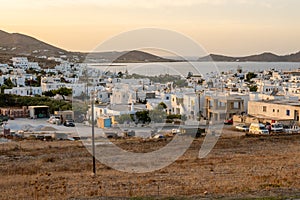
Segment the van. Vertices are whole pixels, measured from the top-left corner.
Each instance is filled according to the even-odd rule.
[[[263,125],[265,124],[257,123],[251,123],[250,127],[249,128],[249,133],[252,134],[269,134],[269,133],[268,129]]]

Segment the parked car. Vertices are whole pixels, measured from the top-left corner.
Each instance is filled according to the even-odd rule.
[[[67,120],[64,122],[64,126],[71,127],[75,127],[74,121],[72,120]]]
[[[248,132],[249,131],[249,127],[247,125],[243,124],[239,124],[235,126],[236,129],[240,131]]]
[[[271,125],[271,131],[274,132],[283,132],[283,125],[279,123],[274,123],[272,124]]]
[[[104,133],[106,137],[107,138],[118,138],[118,134],[114,132],[106,132]]]
[[[44,138],[44,135],[37,135],[36,138],[38,140],[44,140],[45,136]]]
[[[134,137],[135,135],[135,131],[133,130],[124,129],[122,135],[124,137]]]
[[[296,133],[300,133],[300,127],[296,126],[292,126],[290,127],[284,128],[284,132],[287,133],[295,134]]]
[[[165,138],[165,136],[161,134],[156,134],[156,135],[152,137],[155,139],[160,139]]]
[[[228,125],[232,125],[233,123],[233,119],[231,118],[229,119],[224,120],[224,124]]]
[[[52,124],[59,124],[61,120],[59,116],[51,116],[47,121]]]
[[[171,133],[172,131],[172,134],[176,135],[174,134],[179,134],[180,132],[180,130],[178,129],[172,129]]]
[[[250,127],[249,128],[249,133],[252,134],[269,134],[269,132],[267,128],[266,128],[264,124],[258,123],[251,123]]]

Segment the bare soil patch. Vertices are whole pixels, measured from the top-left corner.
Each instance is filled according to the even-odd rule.
[[[56,141],[50,142],[27,140],[0,144],[0,199],[104,199],[108,197],[146,199],[167,199],[172,198],[176,199],[225,198],[247,198],[272,197],[279,199],[285,197],[300,197],[300,135],[280,135],[278,136],[254,137],[222,137],[209,155],[203,159],[198,159],[198,153],[204,138],[195,139],[188,151],[179,159],[168,167],[151,173],[135,174],[120,172],[97,162],[97,175],[92,177],[92,158],[80,141]],[[115,140],[118,146],[131,151],[146,152],[154,150],[165,145],[170,139],[153,141],[127,140]]]

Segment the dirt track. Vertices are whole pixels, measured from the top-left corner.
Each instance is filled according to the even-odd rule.
[[[290,197],[300,196],[300,135],[283,136],[249,137],[225,137],[221,138],[209,156],[203,159],[196,158],[204,138],[196,139],[184,156],[169,166],[153,173],[135,174],[119,172],[97,162],[97,177],[91,176],[92,168],[92,158],[80,142],[69,142],[59,141],[53,142],[31,141],[12,142],[0,145],[0,186],[1,190],[0,199],[62,199],[75,198],[84,199],[88,197],[149,197],[162,198],[167,197],[202,198],[216,198],[275,197],[281,196]],[[114,142],[125,149],[138,152],[151,151],[165,145],[170,139],[164,140],[141,142],[137,140],[118,140]]]

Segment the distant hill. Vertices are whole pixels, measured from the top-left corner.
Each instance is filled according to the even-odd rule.
[[[240,57],[235,57],[225,56],[221,55],[211,54],[208,56],[202,57],[197,60],[199,61],[214,61],[219,62],[217,61],[228,62],[273,62],[300,62],[300,52],[294,54],[284,55],[282,56],[271,53],[266,52],[261,54],[248,56]]]
[[[107,52],[91,53],[86,56],[86,62],[106,62],[121,63],[125,63],[144,62],[172,62],[176,61],[176,60],[164,58],[146,52],[135,50],[131,51],[117,52],[116,51],[112,52]]]
[[[68,52],[64,50],[48,44],[29,36],[23,34],[15,33],[8,33],[0,30],[0,52],[2,52],[23,55],[39,55],[58,56],[63,54],[67,54]]]
[[[140,51],[134,50],[132,51],[131,51],[124,53],[115,60],[114,62],[173,62],[176,60],[170,59],[163,58],[149,53],[148,53]]]

